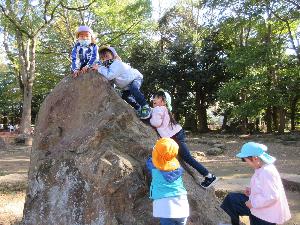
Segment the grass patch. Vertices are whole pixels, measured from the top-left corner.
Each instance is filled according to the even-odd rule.
[[[8,174],[5,173],[5,171],[0,170],[0,176],[4,176]]]
[[[4,183],[0,185],[0,193],[7,194],[12,194],[16,192],[21,192],[26,191],[27,187],[27,183],[20,183],[12,184]]]

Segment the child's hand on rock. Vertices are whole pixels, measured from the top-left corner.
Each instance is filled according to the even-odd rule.
[[[90,67],[86,66],[81,69],[81,73],[87,73],[89,68]]]
[[[80,71],[76,70],[75,70],[72,75],[73,78],[76,78],[80,73]]]
[[[99,67],[99,66],[100,65],[96,64],[92,66],[92,69],[97,71]]]

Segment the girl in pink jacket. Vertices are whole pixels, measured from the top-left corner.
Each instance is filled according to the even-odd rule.
[[[185,135],[184,131],[181,126],[177,123],[173,117],[171,112],[172,108],[171,103],[171,98],[169,94],[160,89],[157,93],[154,94],[153,99],[153,108],[150,123],[153,127],[155,127],[161,138],[171,138],[176,141],[179,146],[179,156],[187,163],[195,169],[204,177],[204,181],[200,184],[204,189],[211,187],[217,181],[217,177],[209,172],[203,165],[198,162],[191,156],[190,151],[187,146],[185,142]]]
[[[244,193],[229,193],[224,200],[221,207],[231,218],[232,225],[239,225],[239,216],[249,216],[251,225],[269,225],[282,224],[291,218],[291,216],[287,200],[282,182],[279,173],[273,163],[275,162],[275,158],[266,153],[267,149],[265,145],[253,142],[248,142],[242,146],[241,152],[237,156],[247,163],[247,165],[255,170],[250,182],[250,187],[245,189]]]

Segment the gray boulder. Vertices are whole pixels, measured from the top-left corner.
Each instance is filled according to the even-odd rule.
[[[158,224],[157,220],[152,217],[152,204],[149,198],[149,182],[145,168],[145,161],[150,154],[157,137],[156,133],[149,125],[145,124],[137,118],[133,109],[121,99],[106,79],[96,74],[91,73],[77,78],[66,77],[58,84],[45,100],[40,109],[33,142],[27,194],[22,225],[150,225]],[[192,176],[186,173],[184,179],[191,208],[191,214],[188,224],[193,225],[214,225],[222,221],[228,220],[224,213],[219,207],[219,203],[212,188],[209,192],[204,190],[194,181]]]

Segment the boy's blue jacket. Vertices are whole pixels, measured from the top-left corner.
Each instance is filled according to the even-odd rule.
[[[147,169],[151,172],[152,178],[152,180],[150,188],[150,198],[154,200],[169,197],[173,197],[187,194],[187,192],[183,184],[182,178],[183,170],[181,167],[175,170],[171,171],[163,171],[159,170],[153,165],[152,158],[149,158],[146,163],[147,167]]]
[[[92,43],[87,47],[82,47],[78,41],[73,48],[71,54],[72,62],[71,69],[73,73],[75,70],[79,70],[84,66],[92,67],[93,64],[97,63],[99,57],[98,56],[98,49],[97,45]]]

